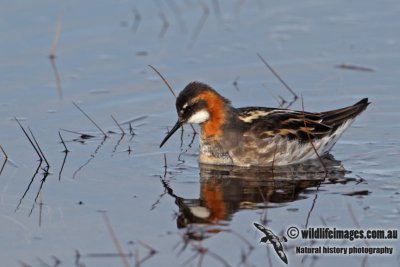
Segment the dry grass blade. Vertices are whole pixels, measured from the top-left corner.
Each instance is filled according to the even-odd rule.
[[[110,115],[113,120],[121,131],[124,136],[125,132],[118,122],[117,121],[113,116],[114,115]]]
[[[43,159],[41,155],[33,142],[26,131],[23,127],[19,121],[15,116],[14,118],[17,122],[25,135],[31,144],[35,151],[39,157],[39,160],[42,161],[43,161]]]
[[[293,96],[295,101],[296,100],[298,99],[298,96],[290,87],[279,75],[267,62],[258,52],[257,55],[261,60],[274,75],[285,87]]]
[[[107,134],[100,128],[96,122],[94,122],[94,120],[90,118],[90,116],[82,109],[74,102],[72,102],[74,106],[84,114],[96,127],[106,138],[107,136]]]
[[[141,115],[143,116],[134,117],[136,118],[131,118],[127,120],[125,120],[121,122],[120,121],[120,125],[123,125],[133,123],[147,118],[149,116],[145,115]]]
[[[64,140],[63,139],[61,135],[60,131],[58,131],[59,136],[61,140],[61,144],[62,143],[64,147],[64,151],[62,152],[66,153],[69,153],[70,152],[67,147]]]
[[[147,65],[151,68],[156,72],[166,85],[170,91],[174,96],[176,98],[177,96],[168,82],[163,76],[156,68],[151,65]]]
[[[8,155],[7,154],[1,145],[0,144],[0,149],[4,155],[6,160],[8,160]]]
[[[116,247],[118,254],[119,254],[123,264],[126,267],[130,267],[130,265],[126,258],[125,254],[119,242],[113,229],[110,221],[108,217],[104,212],[103,214],[103,218],[106,224],[106,225],[115,247]]]
[[[29,127],[28,128],[28,129],[39,151],[42,156],[48,167],[50,166],[49,163],[46,158],[36,139],[34,135],[33,134],[33,133]]]
[[[59,172],[59,182],[61,179],[61,177],[64,166],[65,165],[67,156],[69,152],[70,152],[66,146],[65,142],[62,137],[60,131],[58,133],[61,140],[61,144],[62,143],[64,147],[64,151],[61,152],[65,153],[65,155]]]
[[[83,133],[75,131],[64,129],[61,128],[60,130],[66,132],[75,134],[80,135],[80,138],[83,139],[88,139],[96,137],[96,136],[85,133]]]
[[[5,157],[4,161],[1,168],[0,169],[0,175],[1,175],[3,171],[8,160],[8,156],[1,145],[0,144],[0,149],[4,155]]]
[[[170,91],[174,96],[175,98],[177,97],[175,93],[172,88],[168,82],[163,76],[156,68],[151,65],[147,65],[151,68],[156,72],[166,85]],[[190,124],[191,127],[194,133],[198,133],[197,132],[194,128],[193,125]]]
[[[317,157],[324,169],[325,173],[325,177],[327,176],[328,172],[328,170],[325,164],[319,154],[314,144],[308,131],[306,131],[309,142],[311,145],[314,151],[317,156]],[[304,126],[307,130],[307,126],[305,116],[304,106],[303,95],[301,95],[302,107],[302,114],[303,118]]]

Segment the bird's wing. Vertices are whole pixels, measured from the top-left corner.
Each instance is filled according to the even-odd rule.
[[[323,123],[323,119],[320,113],[312,113],[282,109],[264,109],[260,107],[255,107],[253,108],[239,109],[238,119],[247,127],[243,127],[248,130],[244,132],[244,136],[253,136],[259,139],[274,137],[278,135],[292,139],[298,139],[301,141],[307,141],[310,139],[321,138],[331,133],[332,127]]]
[[[278,109],[258,107],[237,108],[237,119],[244,127],[245,131],[243,135],[247,136],[255,135],[256,138],[262,139],[272,137],[279,135],[291,139],[297,139],[300,141],[309,141],[309,139],[319,139],[332,134],[336,129],[347,121],[354,118],[363,111],[369,104],[367,97],[353,105],[340,109],[316,113],[299,111],[284,109]]]

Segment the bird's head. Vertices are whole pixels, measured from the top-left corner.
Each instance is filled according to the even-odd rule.
[[[208,121],[220,127],[223,124],[225,116],[225,109],[231,103],[208,85],[198,82],[191,82],[181,91],[176,100],[176,108],[178,116],[177,122],[169,132],[160,145],[161,148],[167,140],[185,123],[205,125]]]

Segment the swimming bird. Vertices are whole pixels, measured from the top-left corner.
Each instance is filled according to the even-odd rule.
[[[176,100],[176,108],[179,119],[160,144],[160,149],[170,137],[185,123],[201,125],[199,162],[207,164],[247,166],[272,166],[296,164],[313,159],[328,153],[343,133],[351,124],[358,115],[366,109],[369,104],[367,97],[351,106],[324,112],[306,112],[280,108],[256,107],[248,107],[236,108],[232,106],[231,102],[208,85],[200,82],[191,82],[181,91]]]

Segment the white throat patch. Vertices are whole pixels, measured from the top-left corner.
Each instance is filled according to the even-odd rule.
[[[200,124],[208,120],[210,116],[209,112],[208,112],[205,110],[200,110],[194,114],[188,119],[188,123],[192,123],[191,124],[195,123]]]

